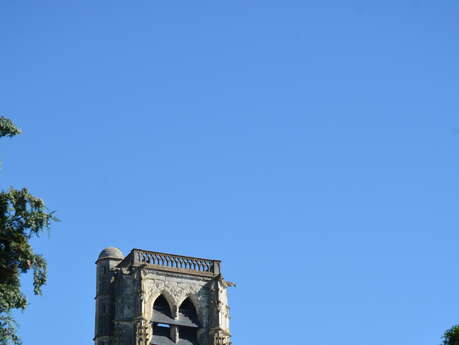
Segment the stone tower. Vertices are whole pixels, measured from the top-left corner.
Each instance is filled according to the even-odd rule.
[[[110,247],[103,250],[96,261],[97,267],[95,345],[231,345],[231,338],[229,327],[229,309],[227,297],[227,288],[233,284],[224,280],[221,271],[221,261],[212,260],[134,249],[125,258],[118,248]]]

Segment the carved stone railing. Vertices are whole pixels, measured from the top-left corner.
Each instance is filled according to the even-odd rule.
[[[161,268],[181,271],[182,270],[190,271],[200,273],[216,275],[220,274],[220,267],[221,261],[177,255],[138,249],[133,249],[129,255],[125,258],[133,265],[144,265],[142,264],[160,266]]]

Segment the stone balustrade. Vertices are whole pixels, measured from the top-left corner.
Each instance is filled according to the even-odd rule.
[[[169,268],[173,270],[186,270],[193,271],[197,273],[200,273],[216,275],[220,274],[220,269],[221,261],[177,255],[143,250],[139,249],[133,249],[126,259],[135,265],[143,265],[141,264],[160,266],[166,269]]]

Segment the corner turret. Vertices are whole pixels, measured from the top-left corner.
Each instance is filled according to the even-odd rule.
[[[106,247],[100,254],[96,262],[97,267],[96,280],[96,311],[95,334],[95,345],[109,345],[112,332],[112,321],[114,312],[113,297],[114,268],[124,259],[124,256],[118,248],[112,247]]]

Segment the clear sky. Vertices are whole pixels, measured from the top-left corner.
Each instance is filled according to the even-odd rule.
[[[238,285],[230,291],[234,345],[437,345],[444,330],[459,321],[459,63],[459,3],[455,1],[386,0],[256,1],[23,1],[3,0],[0,4],[0,112],[21,126],[24,135],[1,141],[1,188],[28,186],[32,193],[42,197],[62,221],[33,244],[49,260],[49,282],[42,297],[31,297],[29,309],[19,315],[21,335],[26,345],[91,345],[94,325],[95,261],[101,249],[114,244],[126,254],[134,247],[223,260],[224,277]]]

